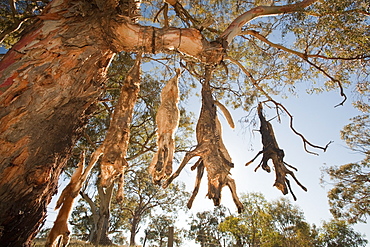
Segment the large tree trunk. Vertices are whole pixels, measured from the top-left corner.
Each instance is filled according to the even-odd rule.
[[[68,159],[71,149],[78,138],[92,107],[100,94],[105,77],[106,68],[113,54],[105,42],[104,16],[84,17],[76,16],[64,18],[61,11],[69,7],[62,1],[53,1],[44,14],[27,33],[7,54],[0,64],[0,94],[0,128],[0,246],[29,246],[30,242],[46,215],[46,205],[50,202],[52,195],[56,193],[58,179],[62,169]]]
[[[102,90],[102,86],[105,80],[105,72],[116,49],[131,51],[142,49],[149,52],[153,52],[176,48],[196,57],[200,55],[204,41],[198,30],[187,29],[180,32],[175,29],[162,30],[149,27],[144,28],[130,23],[128,19],[115,17],[109,9],[109,2],[102,5],[106,9],[100,9],[86,1],[83,10],[79,6],[78,1],[54,0],[22,38],[6,55],[0,63],[0,221],[0,242],[2,246],[16,246],[29,245],[46,215],[46,206],[56,192],[58,178],[68,158],[74,143],[78,140],[83,126]],[[111,42],[108,37],[116,37]]]

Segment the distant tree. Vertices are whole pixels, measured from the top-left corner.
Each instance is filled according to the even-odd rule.
[[[228,233],[232,236],[235,241],[235,246],[259,246],[262,240],[261,237],[267,235],[271,238],[274,234],[271,222],[272,221],[271,216],[267,213],[268,207],[268,203],[262,194],[258,193],[250,193],[248,194],[244,194],[241,198],[242,202],[244,206],[244,211],[239,215],[233,215],[226,217],[226,219],[220,223],[219,228],[222,232]]]
[[[128,174],[125,186],[125,196],[119,210],[124,213],[123,218],[130,234],[130,246],[136,245],[136,235],[140,229],[140,225],[148,218],[155,209],[159,209],[168,214],[175,214],[184,207],[189,195],[184,189],[184,184],[175,183],[164,190],[152,183],[151,178],[148,174],[146,169],[144,168]]]
[[[218,227],[221,222],[225,219],[226,215],[227,208],[223,206],[218,206],[220,207],[215,207],[213,211],[205,211],[197,213],[191,217],[190,228],[188,232],[188,238],[193,239],[203,247],[207,246],[210,247],[218,247],[224,246],[223,244],[226,240],[227,237],[225,233],[219,231]]]
[[[286,247],[303,246],[314,246],[315,235],[310,226],[305,220],[302,211],[286,199],[282,198],[271,202],[267,202],[263,195],[259,193],[251,193],[242,196],[242,200],[245,210],[242,214],[229,216],[219,225],[219,229],[223,232],[229,233],[235,241],[234,246],[243,246],[254,247],[261,246],[265,247],[282,246]]]
[[[155,149],[155,126],[154,122],[156,110],[159,104],[159,95],[156,93],[165,82],[158,73],[155,78],[145,75],[140,86],[140,90],[135,108],[137,110],[133,116],[133,120],[130,126],[130,138],[126,160],[131,164],[127,171],[129,173],[139,169],[144,169],[150,161],[151,156],[147,154]],[[99,174],[99,170],[95,169],[91,175],[90,181],[90,185],[85,187],[85,190],[81,192],[82,198],[85,202],[80,205],[89,205],[91,214],[88,240],[93,243],[109,245],[111,242],[108,235],[121,230],[123,223],[122,214],[120,208],[122,204],[115,200],[113,185],[104,190],[100,185]],[[117,103],[122,82],[125,78],[126,74],[129,69],[129,65],[133,63],[130,53],[120,53],[116,57],[111,66],[109,72],[110,78],[107,84],[105,95],[100,100],[97,113],[91,119],[84,131],[84,136],[80,140],[75,148],[76,153],[83,149],[87,149],[93,153],[99,145],[104,139],[111,120],[114,107]],[[181,116],[179,130],[177,134],[176,151],[185,149],[192,143],[188,140],[188,136],[192,133],[191,126],[192,114],[187,114],[181,106]],[[181,96],[183,100],[187,98],[188,90],[181,90]],[[84,217],[80,220],[74,218],[82,224]],[[78,211],[75,215],[79,215]]]
[[[325,247],[362,247],[367,245],[368,241],[361,234],[357,232],[347,223],[344,221],[332,220],[327,222],[324,222],[320,232],[319,238],[320,246]]]
[[[316,235],[315,231],[306,220],[304,216],[304,212],[299,208],[291,203],[288,199],[284,198],[280,198],[280,199],[273,201],[268,204],[268,208],[267,213],[271,216],[271,220],[270,224],[272,224],[274,229],[277,234],[274,234],[274,238],[276,242],[285,247],[293,247],[297,246],[304,247],[309,247],[314,246]],[[264,244],[261,246],[269,246],[269,236],[267,235],[264,239]]]
[[[364,114],[351,119],[351,123],[345,126],[341,132],[342,139],[345,140],[350,149],[364,155],[363,160],[338,166],[332,166],[324,168],[324,172],[329,175],[330,180],[328,182],[333,184],[333,187],[328,193],[329,202],[330,206],[330,210],[334,217],[340,219],[345,219],[350,223],[363,222],[367,222],[367,218],[370,214],[370,185],[370,114]],[[325,182],[325,176],[322,181]]]
[[[174,227],[174,242],[176,246],[181,246],[184,240],[185,229],[181,228],[178,228],[174,226],[176,222],[176,217],[167,216],[167,215],[162,214],[160,215],[153,215],[148,223],[147,229],[145,231],[145,236],[142,241],[144,247],[146,246],[146,243],[151,244],[148,246],[155,247],[153,246],[160,247],[164,247],[168,246],[169,227]]]

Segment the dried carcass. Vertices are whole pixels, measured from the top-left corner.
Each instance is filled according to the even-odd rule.
[[[250,161],[246,165],[246,166],[250,164],[261,154],[263,154],[262,159],[260,163],[255,170],[255,171],[261,166],[265,171],[270,172],[271,170],[267,162],[271,159],[273,163],[275,169],[276,179],[274,185],[285,195],[290,191],[295,201],[297,199],[291,189],[290,183],[286,176],[287,174],[291,175],[298,185],[305,191],[308,190],[298,181],[293,172],[286,167],[287,166],[297,171],[297,169],[287,164],[283,159],[285,154],[283,150],[279,148],[274,133],[272,126],[265,118],[262,111],[262,103],[260,103],[257,108],[258,114],[260,121],[260,131],[262,138],[263,149]]]
[[[163,187],[167,187],[178,175],[191,158],[196,156],[200,156],[200,158],[192,168],[193,171],[196,167],[198,170],[196,184],[191,198],[187,206],[190,208],[199,188],[200,181],[203,175],[204,168],[206,169],[208,178],[208,198],[213,200],[215,206],[220,205],[221,193],[222,188],[226,185],[230,188],[233,199],[240,213],[244,207],[239,200],[236,191],[235,181],[230,176],[230,170],[234,165],[228,152],[226,149],[222,140],[222,134],[221,125],[217,117],[215,101],[213,98],[210,83],[211,72],[207,68],[205,79],[202,84],[202,105],[200,114],[196,129],[197,145],[194,150],[187,152],[179,167],[175,173],[173,173],[169,179],[164,182]]]
[[[159,184],[164,177],[169,176],[172,172],[172,165],[175,149],[175,143],[174,136],[179,124],[180,112],[178,108],[179,96],[178,80],[181,73],[179,69],[178,69],[175,76],[169,80],[162,90],[161,95],[161,102],[156,115],[157,133],[157,142],[158,150],[154,156],[150,166],[149,171],[152,176],[154,183]]]
[[[83,174],[84,164],[85,158],[82,154],[81,161],[75,171],[71,178],[70,182],[65,188],[62,192],[57,202],[55,209],[56,210],[60,208],[56,219],[53,226],[48,235],[45,246],[48,247],[55,246],[58,238],[60,237],[61,239],[62,246],[67,246],[69,242],[69,237],[70,233],[67,222],[73,207],[74,200],[77,196],[85,180]]]
[[[125,171],[128,166],[127,162],[125,158],[129,141],[130,130],[130,126],[132,119],[134,106],[135,106],[140,88],[140,67],[141,55],[138,54],[135,63],[126,76],[123,87],[122,85],[120,96],[114,111],[104,142],[96,151],[101,153],[102,156],[101,161],[101,185],[104,187],[109,187],[118,177],[118,184],[117,199],[120,200],[123,198],[123,193],[124,175]]]

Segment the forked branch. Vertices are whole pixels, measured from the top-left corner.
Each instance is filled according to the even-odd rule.
[[[318,0],[304,0],[300,2],[295,4],[290,4],[282,6],[259,6],[252,9],[244,13],[235,19],[222,34],[220,38],[226,41],[226,46],[231,43],[234,38],[235,37],[241,34],[243,26],[248,22],[252,20],[257,17],[263,16],[276,15],[300,11],[316,2]]]

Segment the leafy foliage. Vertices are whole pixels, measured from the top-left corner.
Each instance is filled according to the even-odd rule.
[[[328,174],[333,183],[333,188],[329,191],[328,196],[333,216],[340,219],[344,219],[351,223],[362,222],[366,222],[367,218],[370,214],[369,208],[370,198],[370,138],[369,130],[370,124],[370,116],[366,114],[351,119],[353,122],[345,126],[341,132],[342,139],[345,140],[350,149],[364,154],[364,159],[358,162],[346,164],[339,166],[332,166],[324,169],[324,172]]]
[[[320,246],[335,247],[346,246],[351,247],[366,246],[368,241],[362,237],[359,233],[355,232],[348,224],[343,221],[331,220],[331,221],[323,223],[322,232],[319,237],[319,240],[323,245]]]
[[[317,228],[315,225],[311,225],[306,222],[303,212],[296,206],[286,199],[282,198],[269,202],[259,193],[251,193],[243,195],[242,199],[245,206],[245,212],[239,215],[231,215],[226,217],[219,225],[219,231],[226,233],[233,238],[227,246],[262,246],[266,247],[281,246],[305,246],[309,247],[350,246],[366,246],[367,240],[343,221],[332,220],[328,222],[324,222],[322,227]]]
[[[219,224],[225,219],[226,215],[226,208],[222,206],[218,206],[220,207],[215,207],[213,211],[209,211],[199,212],[192,216],[192,219],[190,223],[190,230],[188,233],[188,238],[193,239],[202,246],[222,246],[222,240],[226,237],[224,233],[218,230]]]

